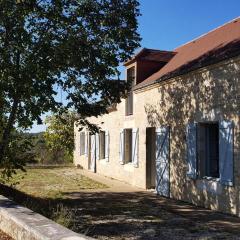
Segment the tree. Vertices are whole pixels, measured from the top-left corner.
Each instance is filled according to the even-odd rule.
[[[11,134],[15,127],[25,129],[31,127],[34,121],[41,122],[41,114],[50,111],[55,112],[62,108],[73,108],[81,117],[78,123],[90,125],[86,118],[90,116],[97,116],[107,112],[107,106],[120,102],[121,97],[125,95],[128,88],[126,82],[119,80],[118,65],[128,59],[139,45],[140,38],[137,32],[137,18],[140,14],[138,9],[139,5],[138,0],[80,0],[76,1],[68,0],[6,0],[0,2],[0,100],[0,111],[5,124],[1,124],[0,139],[0,163],[6,162],[6,153],[10,145]],[[56,86],[66,92],[68,102],[66,106],[56,100]]]
[[[46,141],[44,137],[44,133],[42,132],[38,133],[36,133],[35,136],[34,146],[35,158],[37,163],[43,164],[49,160],[49,152],[47,146]]]
[[[27,163],[33,163],[35,159],[35,155],[32,151],[33,144],[32,143],[32,136],[25,133],[17,129],[14,129],[10,137],[9,142],[9,147],[6,149],[4,161],[1,162],[1,168],[4,166],[4,169],[1,169],[1,181],[3,181],[3,179],[7,179],[11,177],[12,173],[16,173],[14,169],[20,169],[25,172],[24,167]]]
[[[44,134],[44,139],[46,140],[46,144],[51,151],[56,152],[63,152],[66,157],[72,159],[73,155],[74,145],[74,123],[77,119],[76,114],[72,112],[68,112],[61,115],[56,114],[48,117],[46,119],[47,129],[45,133]]]

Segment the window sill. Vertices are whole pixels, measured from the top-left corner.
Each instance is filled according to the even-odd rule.
[[[133,165],[133,162],[125,162],[124,165]]]
[[[198,178],[196,182],[196,186],[198,190],[205,191],[214,195],[221,195],[223,190],[222,185],[219,180],[215,178],[211,178],[211,179],[204,177],[206,178]]]
[[[106,163],[108,163],[107,159],[105,158],[101,159],[99,159],[100,164],[106,165]]]
[[[130,120],[134,118],[133,114],[131,115],[125,115],[125,119]]]
[[[134,168],[134,166],[132,162],[127,162],[129,163],[125,163],[123,166],[124,170],[129,172],[133,172]]]
[[[226,183],[221,182],[220,178],[210,177],[205,176],[201,178],[196,179],[200,181],[202,181],[200,180],[205,181],[211,183],[215,183],[219,184],[223,186],[233,187],[233,182],[224,182]]]
[[[213,177],[209,177],[205,176],[201,178],[198,179],[201,180],[205,180],[215,182],[220,182],[220,178]]]
[[[104,159],[100,159],[98,160],[102,163],[106,163],[105,162],[107,163],[107,161],[108,163],[107,158],[102,158]]]

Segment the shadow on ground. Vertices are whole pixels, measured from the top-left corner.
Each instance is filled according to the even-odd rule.
[[[76,192],[68,193],[65,199],[45,199],[33,197],[12,188],[0,185],[0,193],[50,218],[54,215],[57,205],[61,204],[72,212],[72,223],[69,227],[78,232],[101,239],[147,239],[151,240],[156,239],[240,239],[240,219],[235,217],[200,208],[178,201],[157,196],[154,193],[146,192],[120,193],[116,192]]]

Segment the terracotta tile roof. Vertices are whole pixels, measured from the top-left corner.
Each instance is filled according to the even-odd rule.
[[[217,28],[202,36],[175,49],[173,52],[176,52],[175,56],[163,67],[157,72],[152,75],[142,82],[136,85],[134,89],[138,89],[147,86],[156,82],[161,81],[183,74],[204,66],[226,59],[230,57],[240,55],[240,17],[239,17],[222,26]]]

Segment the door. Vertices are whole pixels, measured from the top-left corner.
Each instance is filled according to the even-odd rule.
[[[91,135],[90,140],[90,156],[89,160],[90,160],[89,168],[92,172],[96,172],[96,137],[95,135]]]
[[[157,194],[161,195],[162,196],[169,197],[170,193],[170,163],[169,165],[170,143],[169,141],[170,135],[169,127],[162,127],[156,129],[156,188]]]
[[[155,188],[156,186],[156,143],[156,131],[154,127],[148,127],[150,128],[146,128],[146,184],[147,188]]]

